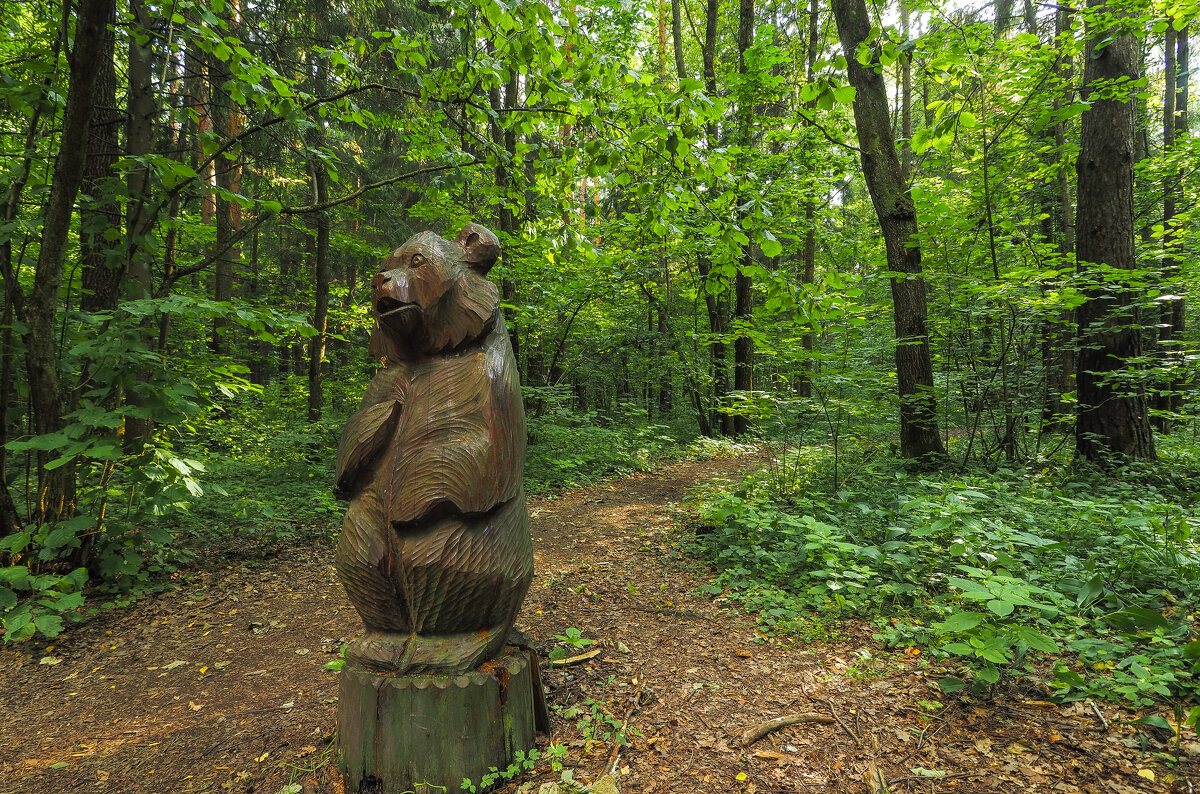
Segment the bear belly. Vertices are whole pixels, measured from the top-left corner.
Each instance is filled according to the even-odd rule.
[[[515,620],[533,576],[533,556],[523,489],[516,497],[479,516],[454,515],[397,529],[379,518],[382,511],[374,494],[364,494],[355,500],[347,514],[337,548],[337,572],[367,630],[367,635],[350,649],[349,655],[367,666],[382,669],[406,669],[413,672],[450,672],[468,669],[500,648]]]

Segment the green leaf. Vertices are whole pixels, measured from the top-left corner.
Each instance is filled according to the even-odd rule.
[[[1077,606],[1082,606],[1095,600],[1104,590],[1104,582],[1102,574],[1096,573],[1080,590],[1076,599]]]
[[[1169,731],[1173,731],[1172,727],[1163,717],[1156,715],[1145,715],[1129,723],[1135,725],[1144,725],[1156,728],[1160,728]]]
[[[47,637],[54,637],[59,635],[63,630],[63,622],[61,616],[54,614],[43,614],[37,616],[33,622],[36,629],[42,634]]]
[[[989,684],[994,684],[998,682],[999,678],[999,672],[995,667],[988,666],[976,671],[975,678]]]
[[[987,607],[998,616],[1002,617],[1006,617],[1014,611],[1014,605],[1008,601],[997,599],[992,599],[987,602]]]
[[[1174,624],[1157,611],[1143,607],[1129,606],[1119,611],[1103,616],[1102,620],[1117,629],[1125,632],[1148,631],[1159,628],[1166,629],[1174,627]]]
[[[1077,672],[1061,666],[1060,668],[1055,670],[1054,675],[1056,679],[1073,687],[1085,687],[1086,681],[1083,676]]]
[[[836,102],[842,104],[849,104],[853,102],[856,96],[856,90],[854,86],[848,85],[843,85],[833,90],[833,97]]]
[[[983,613],[965,611],[954,613],[944,621],[932,624],[932,628],[939,634],[968,631],[979,625],[985,617]]]
[[[771,232],[764,230],[761,235],[759,243],[762,251],[765,256],[772,258],[778,256],[782,253],[783,246]]]
[[[947,694],[952,694],[961,690],[966,686],[966,682],[961,679],[953,677],[942,677],[938,682],[940,688]]]

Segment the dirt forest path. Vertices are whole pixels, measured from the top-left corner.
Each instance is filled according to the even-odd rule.
[[[1048,704],[1032,689],[1010,688],[991,701],[944,696],[917,653],[886,649],[871,639],[869,627],[852,623],[811,643],[760,642],[754,620],[695,594],[705,572],[677,554],[672,508],[693,485],[717,477],[733,478],[763,456],[690,462],[530,502],[537,571],[520,624],[545,655],[569,626],[602,649],[589,661],[544,673],[553,714],[551,740],[567,749],[562,763],[586,783],[613,766],[625,792],[882,792],[866,779],[877,769],[894,792],[1191,792],[1200,772],[1200,745],[1184,740],[1178,763],[1154,763],[1120,713],[1103,706],[1104,721],[1084,704]],[[332,751],[337,689],[336,674],[323,668],[360,626],[334,575],[331,550],[289,551],[260,565],[236,559],[179,577],[178,588],[95,618],[56,643],[30,643],[0,651],[0,792],[122,792],[342,792]],[[819,720],[787,727],[741,747],[742,733],[770,718],[807,713]],[[499,790],[531,792],[560,776],[544,766]],[[616,751],[604,734],[628,718],[628,745]]]

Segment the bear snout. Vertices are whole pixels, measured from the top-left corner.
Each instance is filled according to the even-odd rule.
[[[372,298],[380,314],[386,313],[380,306],[385,302],[404,304],[416,303],[415,298],[410,295],[411,289],[410,281],[405,273],[393,270],[380,272],[372,280]],[[393,304],[392,308],[397,308]]]

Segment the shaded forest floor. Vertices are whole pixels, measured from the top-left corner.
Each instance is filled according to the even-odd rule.
[[[813,624],[809,637],[762,641],[754,621],[694,594],[705,572],[676,551],[679,536],[672,507],[695,484],[716,476],[733,477],[761,456],[684,463],[559,495],[530,499],[537,571],[520,624],[547,652],[569,626],[599,643],[603,651],[585,663],[543,673],[553,713],[551,740],[567,748],[562,763],[586,783],[613,764],[615,746],[603,736],[628,718],[628,744],[614,758],[623,790],[642,792],[869,792],[864,775],[874,765],[895,792],[1191,792],[1200,779],[1200,744],[1189,730],[1177,747],[1121,723],[1136,716],[1105,705],[1053,704],[1034,685],[1011,684],[987,700],[941,694],[936,675],[913,650],[882,648],[867,623]],[[47,648],[45,642],[0,650],[0,792],[342,792],[332,751],[338,679],[323,666],[360,627],[337,582],[329,549],[293,549],[267,561],[209,559],[179,577],[178,588],[92,620]],[[740,747],[742,732],[773,717],[809,712],[829,721],[794,725]],[[560,775],[543,764],[501,791],[533,791]]]

